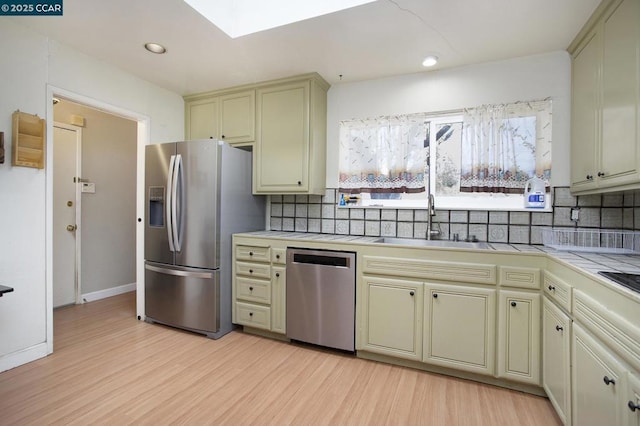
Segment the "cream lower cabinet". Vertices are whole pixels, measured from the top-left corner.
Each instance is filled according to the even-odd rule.
[[[573,323],[572,352],[572,417],[574,425],[585,426],[622,425],[626,414],[623,408],[626,404],[626,371],[622,365],[603,345],[590,336],[580,325]]]
[[[499,327],[497,357],[498,376],[512,380],[539,386],[541,382],[540,377],[540,294],[532,292],[504,290],[500,290],[498,300],[498,321]]]
[[[545,297],[543,301],[542,327],[543,367],[543,387],[558,415],[565,425],[571,425],[571,384],[570,380],[571,344],[571,319],[552,302]]]
[[[488,375],[494,375],[495,321],[495,306],[496,290],[458,285],[449,285],[426,283],[424,298],[424,316],[423,361],[431,364]]]
[[[637,375],[629,374],[628,379],[628,388],[626,402],[626,414],[628,419],[627,424],[630,426],[640,426],[640,379]]]
[[[422,305],[423,286],[421,282],[374,277],[364,275],[363,280],[364,289],[362,302],[363,310],[363,350],[413,360],[421,360],[422,344]]]

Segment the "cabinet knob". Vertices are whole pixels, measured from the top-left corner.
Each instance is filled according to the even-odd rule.
[[[518,304],[514,301],[511,301],[510,305],[513,307],[516,307],[517,305]]]
[[[563,327],[562,327],[558,325],[556,325],[555,329],[558,331],[563,331]]]
[[[550,291],[555,291],[556,287],[555,289],[555,286],[549,285],[548,288]]]
[[[607,386],[611,384],[614,385],[616,384],[615,379],[611,379],[607,376],[605,375],[603,379],[604,382]]]
[[[249,271],[250,274],[253,274],[253,270],[251,268]]]
[[[606,175],[605,174],[604,172],[599,172],[597,173],[598,177],[602,177]]]
[[[221,138],[224,139],[225,137],[225,135],[221,135]]]
[[[627,405],[628,405],[628,408],[633,412],[634,412],[638,409],[640,409],[640,405],[636,404],[635,402],[630,400]]]
[[[410,293],[410,296],[414,296],[415,292],[414,294],[414,291],[410,291],[409,295]]]
[[[593,180],[593,176],[591,175],[586,175],[586,179],[589,180]]]
[[[253,256],[253,252],[251,250],[249,253],[249,256]]]
[[[436,294],[435,292],[433,295],[433,298],[437,298],[438,296],[437,292]]]
[[[303,182],[299,181],[297,183],[299,186],[303,184],[301,183]]]
[[[275,274],[276,277],[280,277],[280,274],[278,273]]]
[[[253,312],[250,312],[249,315],[251,318],[253,316]]]
[[[253,290],[253,287],[249,287],[249,289],[252,293]]]
[[[278,254],[276,254],[276,259],[280,259],[280,255]]]

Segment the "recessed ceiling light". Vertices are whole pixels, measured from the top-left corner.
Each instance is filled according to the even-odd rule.
[[[438,61],[438,57],[433,55],[430,55],[426,57],[422,63],[423,66],[426,67],[430,67],[436,65]]]
[[[157,43],[146,43],[144,46],[147,50],[153,53],[159,54],[163,54],[166,53],[167,49],[163,46]]]

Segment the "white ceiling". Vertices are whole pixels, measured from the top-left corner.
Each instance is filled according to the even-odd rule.
[[[254,34],[232,39],[180,0],[65,0],[63,17],[9,17],[62,43],[182,95],[316,71],[331,83],[356,81],[425,71],[420,62],[429,54],[436,54],[441,60],[434,70],[561,50],[566,48],[601,0],[379,0],[365,5]],[[168,52],[162,56],[149,53],[142,47],[147,41],[166,45]]]

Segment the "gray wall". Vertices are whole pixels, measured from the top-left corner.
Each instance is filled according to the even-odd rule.
[[[82,193],[82,278],[82,293],[85,294],[136,282],[135,268],[136,184],[137,126],[136,122],[68,101],[63,100],[53,108],[56,122],[70,123],[70,116],[75,115],[84,117],[82,145],[82,177],[94,183],[96,187],[96,194]]]

